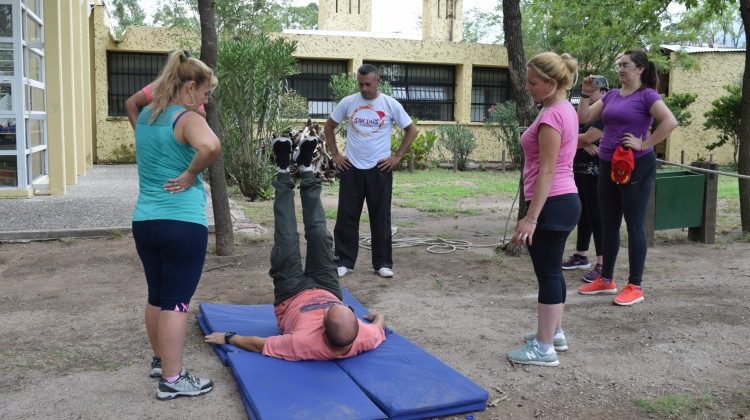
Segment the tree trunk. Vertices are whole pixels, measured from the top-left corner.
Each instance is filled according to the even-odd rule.
[[[234,240],[225,173],[223,152],[209,168],[209,178],[215,227],[216,249],[216,254],[224,256],[234,254]],[[201,60],[211,68],[216,70],[217,58],[217,35],[214,8],[214,0],[198,0],[198,6],[201,25]],[[207,121],[210,127],[221,140],[221,135],[218,117],[218,111],[213,102],[209,101],[206,105]]]
[[[750,175],[750,49],[746,48],[745,57],[745,64],[742,89],[741,104],[741,126],[739,142],[738,173],[742,175]],[[739,179],[739,191],[741,223],[743,233],[750,233],[750,180],[746,179]],[[740,0],[740,12],[747,40],[750,35],[750,0]]]
[[[525,88],[526,74],[526,62],[522,38],[520,0],[503,0],[503,21],[505,45],[508,55],[510,78],[511,76],[512,95],[517,108],[519,125],[526,128],[534,121],[533,102]],[[523,172],[521,171],[519,182],[519,204],[517,218],[519,220],[526,216],[527,209],[526,202],[523,192]],[[523,250],[511,242],[507,248],[507,252],[511,254],[520,254]]]

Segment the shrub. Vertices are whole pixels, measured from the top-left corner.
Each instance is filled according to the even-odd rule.
[[[467,169],[467,163],[469,154],[476,148],[477,144],[473,133],[466,125],[458,124],[447,124],[439,126],[438,131],[440,145],[452,154],[453,167],[454,171],[462,171]]]
[[[484,123],[489,127],[491,132],[501,143],[505,148],[508,153],[508,159],[515,164],[521,165],[523,161],[523,151],[520,144],[519,126],[517,114],[517,109],[515,103],[510,100],[504,103],[495,105],[490,108]]]
[[[285,96],[282,80],[296,71],[297,66],[293,54],[297,44],[280,38],[272,39],[264,34],[254,34],[243,38],[225,39],[219,42],[217,74],[219,81],[217,92],[222,143],[227,173],[230,181],[237,184],[242,194],[253,200],[270,198],[273,194],[272,184],[276,170],[270,163],[269,139],[274,130],[280,128],[284,116],[281,111]]]
[[[712,102],[712,108],[704,114],[706,120],[703,125],[705,129],[716,129],[720,132],[719,136],[719,140],[706,146],[706,148],[710,151],[729,143],[733,146],[733,162],[736,166],[738,156],[741,121],[741,104],[742,88],[737,84],[724,86],[728,94],[717,99]]]
[[[413,142],[409,150],[404,158],[400,163],[399,168],[407,168],[411,171],[415,169],[426,169],[429,165],[428,157],[435,143],[437,136],[435,132],[431,130],[426,130],[420,132]],[[392,133],[391,138],[391,154],[395,153],[403,140],[405,132],[399,128],[395,128]],[[416,126],[419,120],[415,117],[412,117],[412,123]]]

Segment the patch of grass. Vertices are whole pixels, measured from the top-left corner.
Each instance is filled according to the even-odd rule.
[[[459,209],[459,204],[462,199],[486,196],[492,196],[513,197],[517,189],[519,175],[517,171],[501,173],[497,172],[478,172],[468,171],[457,174],[450,170],[442,169],[432,169],[424,171],[400,172],[394,177],[393,202],[397,206],[417,209],[421,211],[438,214],[442,216],[456,216],[462,214],[481,214],[482,211],[475,209]]]
[[[325,210],[325,215],[326,219],[332,220],[336,220],[337,218],[337,210],[328,209],[330,210]]]
[[[236,232],[234,238],[235,240],[235,244],[253,244],[265,241],[267,236],[268,235],[252,235],[247,233],[241,232]]]
[[[245,202],[241,204],[246,215],[252,222],[257,223],[263,226],[273,226],[274,217],[273,210],[273,202]]]
[[[393,225],[400,227],[405,227],[403,228],[410,227],[415,227],[419,225],[420,224],[414,221],[399,221],[401,220],[394,222]]]
[[[125,236],[124,235],[123,231],[116,229],[112,229],[110,232],[110,237],[113,239],[121,239]]]
[[[726,176],[719,176],[717,190],[717,195],[720,200],[721,198],[737,200],[739,199],[739,184],[737,179],[732,177]]]
[[[441,278],[436,278],[434,281],[436,287],[438,288],[442,288],[444,284],[444,280]]]
[[[674,418],[699,417],[703,418],[706,410],[713,408],[714,403],[710,396],[706,395],[701,396],[681,395],[665,395],[655,398],[641,399],[637,399],[633,401],[635,405],[646,413],[662,417]]]

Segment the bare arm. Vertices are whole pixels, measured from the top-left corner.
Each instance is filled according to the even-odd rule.
[[[390,171],[397,166],[417,136],[419,131],[414,124],[411,124],[405,128],[405,135],[395,154],[385,159],[378,161],[378,166],[380,170]]]
[[[324,126],[324,134],[327,147],[336,166],[343,169],[347,169],[352,165],[345,156],[341,155],[338,149],[334,130],[339,124],[337,123],[329,117]]]
[[[218,156],[221,150],[221,145],[219,140],[209,127],[205,119],[193,112],[189,112],[181,118],[174,130],[175,136],[179,141],[189,144],[196,150],[196,154],[187,169],[180,175],[176,178],[168,180],[164,187],[165,190],[173,193],[180,192],[195,185],[197,177],[200,173],[213,163]]]
[[[364,319],[369,321],[373,324],[380,326],[384,331],[385,329],[385,319],[383,314],[378,312],[374,311],[364,317]]]
[[[651,106],[650,112],[659,125],[657,127],[645,142],[629,133],[625,133],[623,137],[623,145],[638,151],[646,149],[659,143],[667,138],[672,131],[676,128],[678,124],[676,119],[663,100],[659,100]]]
[[[255,352],[262,353],[263,347],[265,343],[265,339],[257,336],[249,336],[233,335],[228,343],[246,350]],[[205,336],[205,342],[220,345],[227,344],[225,340],[225,332],[214,332]]]
[[[532,239],[536,226],[536,222],[547,199],[550,191],[555,173],[555,168],[560,149],[561,139],[561,134],[557,131],[548,125],[544,124],[540,127],[538,138],[539,146],[539,172],[536,180],[534,192],[531,198],[526,217],[518,222],[515,229],[514,239],[518,244],[523,245],[527,239],[529,244],[532,244]]]
[[[603,102],[600,100],[593,104],[590,104],[590,99],[582,96],[578,105],[577,113],[579,120],[579,124],[587,124],[597,120],[601,117],[601,113],[603,109]],[[596,89],[592,84],[593,76],[588,76],[584,78],[581,91],[582,95],[591,95]]]
[[[133,129],[135,129],[135,125],[136,126],[140,108],[148,104],[148,102],[145,94],[142,89],[130,96],[125,102],[125,111]]]
[[[592,144],[602,137],[602,131],[597,128],[590,127],[586,132],[578,135],[578,148],[582,148],[585,146]]]

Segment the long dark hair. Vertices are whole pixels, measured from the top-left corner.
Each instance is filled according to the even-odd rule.
[[[649,60],[645,51],[641,50],[627,50],[622,54],[629,56],[635,65],[644,69],[640,76],[642,85],[653,89],[657,89],[658,79],[657,68],[653,61]]]

